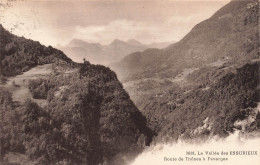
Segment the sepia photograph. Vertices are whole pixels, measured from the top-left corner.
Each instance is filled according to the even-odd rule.
[[[260,165],[260,49],[259,0],[0,0],[0,165]]]

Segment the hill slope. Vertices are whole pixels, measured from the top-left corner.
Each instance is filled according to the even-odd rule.
[[[231,132],[237,129],[244,131],[259,131],[260,127],[259,122],[259,86],[259,50],[259,2],[254,0],[245,1],[232,1],[214,14],[213,16],[195,26],[181,41],[170,46],[164,49],[148,49],[142,52],[132,54],[127,56],[119,62],[111,65],[123,82],[125,88],[136,105],[147,118],[150,128],[158,134],[155,141],[160,142],[166,140],[178,139],[182,137],[187,138],[192,138],[200,136],[204,136],[208,138],[213,135],[226,136]],[[242,126],[237,123],[247,123]],[[253,118],[252,122],[249,118]]]
[[[29,69],[38,65],[53,63],[63,63],[67,65],[73,65],[72,60],[67,57],[64,53],[59,50],[55,49],[50,46],[46,47],[42,45],[38,42],[26,39],[23,37],[19,37],[12,34],[7,31],[3,28],[1,24],[0,25],[0,75],[7,76],[11,76],[15,75],[20,74],[25,71],[29,70]]]
[[[111,68],[117,72],[121,79],[127,79],[131,80],[140,78],[141,77],[153,77],[159,75],[163,77],[174,77],[177,75],[174,73],[180,71],[185,68],[199,67],[209,63],[214,62],[220,59],[228,59],[234,63],[244,62],[259,56],[258,52],[259,44],[259,28],[258,24],[259,14],[259,3],[254,0],[244,0],[242,1],[232,1],[213,15],[213,16],[195,26],[181,41],[170,46],[164,49],[159,50],[155,52],[147,50],[141,53],[137,57],[136,53],[129,55],[117,63],[111,65]]]
[[[12,94],[8,88],[0,88],[0,114],[1,118],[0,123],[0,163],[14,161],[17,163],[23,163],[15,160],[5,160],[13,152],[18,153],[28,161],[23,164],[89,164],[96,165],[101,163],[116,164],[122,164],[124,155],[129,154],[134,155],[143,149],[143,147],[150,144],[152,136],[152,132],[146,125],[146,119],[135,106],[123,88],[122,84],[118,80],[116,74],[108,68],[100,65],[92,65],[86,61],[82,64],[76,64],[69,59],[65,54],[51,47],[47,48],[34,41],[12,35],[1,27],[1,62],[10,62],[9,66],[1,65],[1,73],[6,76],[13,76],[21,73],[35,66],[47,63],[53,63],[52,72],[39,78],[33,78],[24,83],[23,88],[28,88],[34,100],[45,100],[44,104],[40,105],[30,99],[17,103],[12,98]],[[13,88],[21,88],[18,85]],[[64,72],[64,68],[69,71]],[[15,68],[14,72],[10,69]]]

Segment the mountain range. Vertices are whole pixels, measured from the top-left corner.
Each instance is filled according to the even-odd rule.
[[[259,30],[258,23],[259,15],[256,1],[231,1],[230,3],[222,8],[208,19],[198,24],[181,40],[163,49],[148,49],[142,52],[138,52],[128,55],[118,62],[110,65],[110,67],[116,71],[120,79],[137,79],[147,77],[159,76],[168,77],[173,77],[184,68],[200,67],[207,64],[218,60],[227,58],[231,62],[241,62],[258,57],[259,39]],[[252,2],[253,6],[249,6]]]
[[[117,74],[131,98],[140,111],[146,116],[150,128],[158,134],[153,142],[170,141],[182,138],[187,138],[202,137],[206,138],[217,135],[224,137],[236,129],[243,130],[259,130],[259,124],[260,118],[258,105],[260,101],[259,96],[259,59],[260,55],[259,48],[259,2],[255,0],[241,0],[237,1],[232,1],[218,11],[208,19],[198,24],[181,40],[163,49],[148,49],[142,52],[135,52],[125,57],[118,62],[109,65]],[[246,125],[247,129],[243,126],[234,123],[245,122],[251,117],[255,120]],[[251,113],[255,115],[245,115]]]
[[[166,42],[162,43],[154,43],[147,45],[143,44],[136,40],[132,39],[125,42],[117,39],[113,40],[109,45],[102,45],[98,43],[89,43],[79,39],[73,39],[70,43],[65,46],[58,46],[59,49],[63,51],[76,62],[82,62],[83,58],[84,58],[92,63],[97,64],[107,65],[113,62],[119,61],[120,60],[127,55],[132,53],[135,52],[142,51],[148,48],[162,48],[167,46],[171,44]]]
[[[243,138],[260,136],[260,106],[259,71],[260,65],[259,54],[259,0],[236,0],[230,2],[208,19],[198,24],[180,41],[162,49],[156,48],[144,48],[143,44],[135,40],[130,40],[126,42],[115,40],[105,48],[101,44],[89,43],[79,40],[70,41],[71,53],[75,52],[79,53],[78,60],[85,58],[82,64],[74,62],[61,51],[52,47],[45,47],[38,42],[15,36],[0,26],[0,140],[0,164],[14,163],[23,165],[28,164],[87,164],[96,165],[100,164],[117,165],[126,164],[147,146],[153,144],[185,140],[206,141],[211,138],[223,138],[238,130]],[[85,52],[91,53],[99,52],[92,58],[98,63],[98,57],[102,57],[105,49],[113,59],[107,58],[101,63],[113,62],[108,67],[90,64]],[[131,51],[138,48],[144,49],[125,56],[121,54],[124,50]],[[29,79],[28,75],[34,68],[34,78]],[[16,100],[22,95],[28,98],[23,101]],[[40,71],[45,70],[52,70],[43,76]]]

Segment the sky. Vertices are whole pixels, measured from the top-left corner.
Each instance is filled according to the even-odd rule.
[[[130,39],[135,39],[143,43],[147,44],[155,42],[174,42],[178,41],[182,38],[197,24],[213,15],[219,9],[231,0],[184,0],[180,1],[172,0],[73,0],[0,0],[0,23],[8,30],[17,35],[39,41],[45,45],[65,45],[73,39],[80,39],[88,42],[92,42],[104,44],[108,44],[115,39],[126,41]],[[10,5],[2,7],[8,1]]]

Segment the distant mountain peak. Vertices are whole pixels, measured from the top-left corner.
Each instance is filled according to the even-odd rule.
[[[116,38],[117,39],[115,39],[111,42],[124,42],[120,40]]]
[[[113,63],[122,59],[127,55],[131,54],[131,53],[143,51],[147,49],[148,48],[163,48],[169,45],[170,43],[167,44],[163,43],[158,43],[150,45],[147,45],[140,42],[135,39],[131,39],[126,41],[118,40],[120,39],[115,39],[110,43],[106,45],[103,45],[99,43],[94,43],[83,41],[85,40],[75,38],[69,42],[70,43],[63,46],[56,45],[59,48],[69,56],[75,61],[77,62],[81,62],[84,57],[92,63],[97,64],[109,65],[107,64]]]
[[[84,42],[84,43],[86,42],[80,39],[74,39],[70,41],[73,42]]]
[[[95,46],[101,46],[101,44],[99,43],[90,43],[80,39],[74,39],[70,41],[68,45],[70,47],[84,47],[92,45]]]
[[[78,39],[74,39],[70,41],[68,45],[73,46],[81,46],[87,44],[88,44],[88,43],[82,40]]]
[[[258,36],[259,30],[258,22],[259,16],[259,2],[256,0],[245,0],[241,1],[232,1],[220,9],[208,19],[205,20],[194,26],[190,32],[186,35],[181,40],[174,44],[161,46],[163,49],[155,53],[151,53],[141,52],[138,56],[134,53],[129,55],[111,67],[113,69],[122,75],[121,79],[137,79],[143,76],[157,76],[158,74],[165,75],[170,75],[167,68],[173,68],[170,70],[180,70],[184,68],[200,67],[205,64],[213,62],[226,57],[226,56],[233,60],[231,61],[233,62],[250,60],[258,56],[257,52],[259,45],[259,40]],[[149,48],[160,47],[155,43],[148,45]],[[147,66],[153,68],[157,69],[154,71],[149,70]]]
[[[144,44],[134,39],[129,39],[131,40],[126,41],[126,43],[131,45],[138,46],[144,46]]]
[[[125,42],[118,39],[114,39],[110,44],[111,45],[123,44],[127,44]]]

